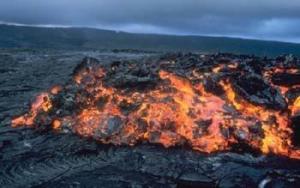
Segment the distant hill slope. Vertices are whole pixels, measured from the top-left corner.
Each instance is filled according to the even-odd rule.
[[[83,28],[50,28],[19,26],[0,25],[0,48],[38,48],[61,49],[132,49],[164,51],[190,51],[213,52],[227,52],[245,54],[252,54],[264,56],[264,55],[273,56],[290,53],[300,57],[300,44],[266,41],[240,39],[236,38],[218,37],[190,36],[177,36],[167,35],[145,34],[136,34],[97,29]]]

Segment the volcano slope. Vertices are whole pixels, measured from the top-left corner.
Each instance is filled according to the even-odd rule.
[[[100,183],[109,187],[138,186],[160,186],[221,187],[266,186],[279,185],[292,187],[299,184],[299,145],[297,124],[299,123],[299,60],[290,56],[284,56],[272,59],[226,54],[207,55],[178,53],[145,58],[123,54],[127,60],[117,60],[113,57],[108,61],[86,58],[74,68],[69,81],[50,87],[38,94],[29,106],[28,111],[12,118],[12,127],[20,127],[16,129],[7,128],[2,134],[11,134],[17,132],[33,142],[23,144],[30,149],[16,154],[8,145],[14,145],[14,141],[6,140],[2,141],[2,148],[15,155],[5,154],[2,161],[6,165],[2,173],[4,178],[0,182],[4,185],[15,185],[68,186],[93,185]],[[30,178],[22,178],[27,174]],[[41,72],[40,77],[46,76]],[[14,156],[13,160],[7,156]]]

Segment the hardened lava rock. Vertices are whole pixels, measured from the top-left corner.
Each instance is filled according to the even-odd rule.
[[[188,53],[188,54],[179,53],[137,60],[113,61],[109,63],[102,63],[94,58],[86,58],[74,69],[71,80],[64,85],[55,87],[37,97],[28,113],[13,120],[13,126],[25,125],[42,129],[53,129],[58,132],[73,132],[83,137],[92,138],[103,143],[118,145],[132,145],[142,142],[161,144],[166,147],[186,145],[195,150],[208,153],[232,150],[249,150],[282,155],[294,158],[300,157],[299,152],[295,146],[299,145],[296,137],[299,131],[295,123],[300,110],[300,100],[297,81],[292,81],[300,73],[298,60],[294,58],[287,59],[281,58],[275,60],[250,56],[239,56],[228,54],[205,55]]]

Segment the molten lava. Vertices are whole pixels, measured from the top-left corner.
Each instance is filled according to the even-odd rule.
[[[74,74],[72,82],[64,86],[57,86],[37,96],[28,113],[12,120],[12,127],[24,126],[35,127],[49,127],[58,132],[72,131],[83,137],[93,138],[103,143],[122,144],[133,145],[140,141],[146,141],[150,143],[159,143],[166,147],[185,144],[196,150],[208,153],[229,150],[236,145],[241,143],[261,152],[277,154],[300,159],[300,153],[292,144],[291,138],[293,133],[290,118],[300,113],[300,95],[292,102],[283,96],[284,100],[290,105],[285,108],[277,109],[250,101],[236,90],[233,78],[223,72],[227,72],[244,75],[248,73],[242,71],[237,63],[218,64],[208,69],[202,70],[194,68],[189,76],[183,76],[167,69],[161,68],[157,70],[156,79],[154,85],[144,81],[147,77],[132,78],[143,83],[144,89],[136,88],[139,83],[125,85],[121,87],[110,83],[109,78],[116,74],[115,66],[107,67],[96,64],[87,64],[79,66]],[[275,71],[266,70],[263,77],[270,86],[271,93],[280,90],[282,95],[295,86],[281,88],[270,81],[273,73],[282,73],[281,68]],[[216,78],[215,85],[222,92],[214,92],[215,88],[207,89],[208,80],[212,78]],[[130,70],[141,65],[135,64],[130,64],[126,67]],[[293,74],[299,71],[292,68],[289,73]]]

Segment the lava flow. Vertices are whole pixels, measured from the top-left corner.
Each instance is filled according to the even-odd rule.
[[[83,137],[92,138],[103,143],[109,143],[117,145],[133,145],[142,141],[161,144],[166,147],[178,145],[187,145],[196,150],[209,153],[213,152],[247,148],[267,154],[271,153],[300,159],[300,151],[294,138],[299,125],[295,125],[300,116],[300,82],[293,79],[300,75],[299,61],[295,59],[288,61],[284,58],[280,60],[262,59],[244,56],[235,56],[223,54],[214,55],[180,54],[175,54],[141,63],[137,62],[113,62],[109,64],[101,64],[95,59],[87,58],[74,70],[73,79],[63,86],[56,86],[37,96],[27,113],[12,120],[12,127],[25,126],[41,129],[51,129],[57,132],[74,132]]]

